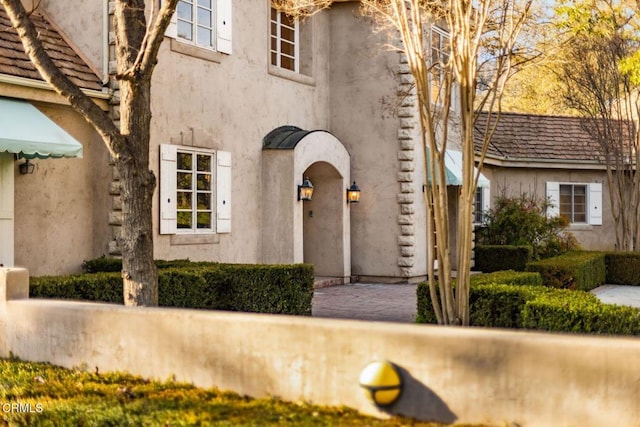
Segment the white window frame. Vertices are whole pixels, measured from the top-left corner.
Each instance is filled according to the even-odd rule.
[[[160,234],[170,234],[191,235],[229,233],[231,229],[231,154],[225,151],[168,144],[161,144],[160,149]],[[177,178],[179,171],[177,167],[178,153],[193,153],[196,159],[198,154],[210,155],[213,159],[210,174],[213,182],[209,191],[210,195],[211,228],[197,228],[197,192],[196,177],[192,177],[192,227],[188,229],[178,228],[178,212],[187,212],[178,209],[177,203],[178,197]],[[191,169],[195,171],[195,164]]]
[[[476,190],[476,194],[474,200],[474,207],[473,224],[479,225],[483,223],[485,219],[485,214],[490,208],[490,186],[485,186],[481,187],[479,186]],[[477,208],[480,206],[480,209]]]
[[[178,205],[176,208],[178,225],[180,213],[191,213],[191,227],[187,229],[177,226],[176,232],[188,234],[210,233],[214,232],[214,226],[215,214],[214,207],[215,187],[217,183],[214,179],[215,160],[216,156],[214,150],[209,150],[179,147],[177,150],[178,157],[182,154],[192,155],[192,166],[190,170],[181,170],[177,164],[176,174],[184,173],[191,174],[191,181],[189,189],[176,188],[176,198],[181,193],[190,193],[191,202],[190,200],[191,209],[180,209]],[[198,156],[206,156],[210,158],[210,170],[206,171],[198,171],[197,166]],[[210,227],[198,228],[197,218],[199,213],[210,213]],[[198,180],[198,175],[205,176],[209,176],[210,185],[208,190],[198,190],[197,186]],[[205,195],[209,194],[209,206],[203,210],[198,207],[198,195]]]
[[[215,50],[215,38],[216,30],[215,26],[216,22],[215,15],[215,6],[216,0],[211,0],[211,7],[209,8],[201,5],[199,0],[180,0],[177,5],[176,12],[177,17],[178,33],[177,37],[180,41],[200,47]],[[210,32],[210,36],[208,42],[205,44],[200,43],[198,39],[198,28],[202,28]],[[187,38],[180,35],[180,30],[181,22],[191,26],[191,38]],[[199,20],[200,10],[210,13],[210,21],[209,25],[205,25]],[[191,20],[180,16],[181,7],[185,5],[191,9]]]
[[[300,23],[298,19],[294,19],[294,26],[292,27],[282,22],[285,15],[282,11],[276,11],[276,20],[271,19],[274,8],[270,8],[269,17],[269,62],[272,66],[298,73],[300,72]],[[294,55],[292,56],[282,52],[282,45],[283,41],[290,44],[293,44],[294,50]],[[294,35],[294,39],[292,42],[282,38],[282,29],[285,28],[293,30]],[[282,66],[282,58],[285,57],[293,60],[294,66],[293,70]],[[272,56],[274,53],[276,57],[276,63],[272,63]],[[273,33],[273,27],[275,24],[276,34]],[[274,39],[276,47],[274,51],[273,47]]]
[[[228,54],[232,54],[232,0],[212,0],[211,9],[211,26],[206,28],[212,30],[211,46],[198,44],[196,40],[198,23],[197,18],[198,0],[181,0],[178,5],[181,3],[189,4],[192,8],[192,21],[188,21],[178,17],[178,8],[172,17],[165,35],[182,43],[204,49]],[[190,22],[195,26],[192,30],[192,40],[180,37],[178,37],[178,20],[185,22]],[[160,0],[161,4],[165,0]]]
[[[446,31],[438,26],[432,25],[429,34],[429,57],[431,73],[431,78],[429,81],[431,91],[432,103],[437,101],[437,105],[443,105],[441,91],[444,85],[444,66],[448,61],[450,56],[449,49],[449,45],[442,41],[450,39],[450,34]],[[435,71],[436,66],[439,71],[437,75],[438,79],[438,85],[437,88],[434,84]],[[438,57],[439,65],[434,64],[434,51],[436,51]],[[437,41],[438,46],[434,48],[435,41]],[[433,36],[437,34],[437,38]]]
[[[602,225],[602,183],[570,182],[557,182],[551,181],[546,183],[546,194],[552,206],[547,209],[547,215],[551,217],[560,215],[560,185],[582,186],[586,186],[586,197],[585,206],[586,222],[570,222],[571,225]]]

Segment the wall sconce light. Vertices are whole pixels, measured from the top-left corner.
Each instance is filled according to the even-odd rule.
[[[379,407],[386,407],[391,405],[396,402],[402,393],[403,385],[402,377],[398,369],[393,363],[386,361],[377,361],[369,364],[362,370],[359,380],[360,385],[368,398]]]
[[[346,190],[347,199],[347,203],[359,203],[360,199],[361,190],[360,190],[355,181],[354,181],[352,185]]]
[[[303,201],[311,201],[312,199],[314,189],[313,186],[308,177],[306,177],[302,185],[298,185],[298,201],[302,200]]]
[[[24,163],[19,164],[19,173],[24,175],[25,174],[32,174],[34,171],[35,166],[32,162],[31,164],[28,158]]]

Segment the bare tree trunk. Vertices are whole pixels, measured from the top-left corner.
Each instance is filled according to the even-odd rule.
[[[155,176],[149,169],[149,153],[151,110],[151,73],[142,73],[142,69],[137,66],[138,54],[142,50],[147,31],[144,0],[117,1],[114,14],[114,28],[116,36],[117,69],[120,80],[120,133],[127,136],[127,148],[120,156],[116,165],[121,177],[121,194],[123,205],[123,219],[122,232],[118,239],[123,259],[123,292],[125,305],[153,306],[158,304],[158,293],[157,286],[146,286],[150,283],[157,284],[157,269],[154,261],[152,223],[152,199],[156,184]]]

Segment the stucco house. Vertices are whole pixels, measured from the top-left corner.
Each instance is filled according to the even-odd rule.
[[[503,193],[514,196],[526,193],[540,197],[548,197],[554,205],[550,215],[564,215],[569,221],[568,231],[572,232],[583,248],[593,250],[613,250],[615,246],[614,223],[611,212],[606,171],[600,146],[591,136],[587,130],[585,119],[577,117],[506,113],[502,113],[488,149],[483,172],[492,182],[489,196],[490,200]],[[481,142],[482,134],[479,129],[476,135],[477,148]],[[478,194],[478,199],[482,198],[483,194]],[[484,200],[485,205],[491,203]]]
[[[410,91],[411,77],[401,55],[385,49],[386,35],[372,33],[371,23],[359,15],[358,2],[337,0],[331,8],[299,23],[271,8],[268,0],[208,0],[196,2],[181,1],[161,49],[152,87],[152,118],[151,168],[160,179],[154,202],[155,258],[250,263],[313,263],[318,276],[330,276],[343,283],[353,279],[411,282],[425,278],[427,225],[422,192],[423,185],[422,156],[414,98],[397,96]],[[0,229],[4,264],[25,266],[35,275],[77,272],[83,260],[105,254],[117,256],[119,252],[114,238],[120,232],[121,212],[118,177],[109,163],[109,156],[95,132],[42,81],[21,52],[3,11],[0,7],[0,100],[17,99],[36,108],[82,146],[82,158],[29,161],[36,167],[32,174],[20,174],[21,159],[1,145],[2,209],[11,220]],[[85,2],[58,0],[41,2],[35,13],[42,28],[59,39],[47,47],[53,55],[63,48],[70,57],[59,62],[67,74],[84,79],[81,86],[117,119],[117,88],[109,0]],[[440,51],[447,33],[434,25],[430,31],[434,52]],[[308,179],[315,189],[311,201],[300,200],[299,188]],[[454,181],[461,165],[453,146],[448,165]],[[355,183],[361,190],[359,204],[349,202],[346,191]]]

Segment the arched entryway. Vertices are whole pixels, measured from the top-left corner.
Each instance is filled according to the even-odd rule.
[[[291,126],[283,126],[272,131],[263,140],[263,146],[262,233],[262,257],[264,263],[295,263],[306,262],[314,265],[316,275],[349,278],[351,274],[350,227],[349,206],[346,202],[346,187],[350,180],[350,157],[344,146],[335,136],[325,131],[307,131]],[[309,177],[314,186],[314,194],[311,201],[298,201],[298,186],[302,184],[305,177]]]
[[[344,257],[343,229],[339,226],[345,202],[343,200],[343,178],[331,164],[324,162],[315,162],[303,173],[314,185],[314,192],[312,200],[303,203],[303,259],[305,263],[314,264],[316,275],[321,276],[341,276],[344,268],[342,261]]]

